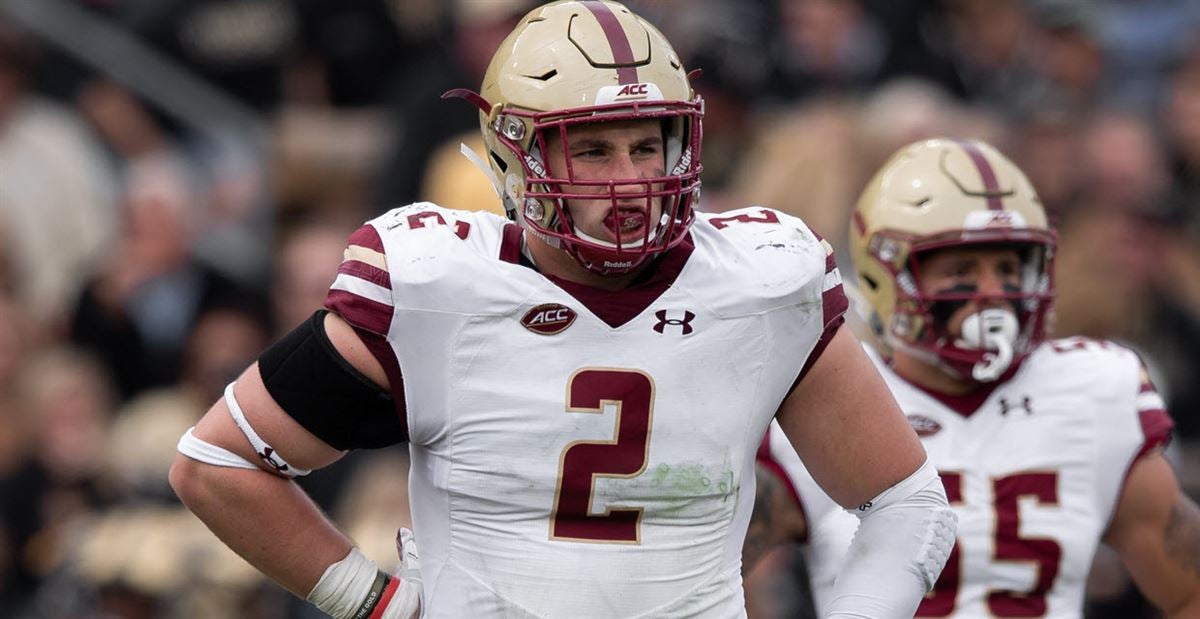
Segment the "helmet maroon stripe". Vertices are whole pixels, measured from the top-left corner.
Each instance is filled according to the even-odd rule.
[[[639,83],[636,67],[632,66],[634,59],[630,43],[620,23],[609,7],[602,2],[595,0],[586,0],[581,3],[589,9],[600,25],[609,43],[613,56],[614,63],[621,66],[617,66],[618,83],[622,85]]]
[[[1000,190],[994,170],[977,146],[971,142],[959,141],[958,143],[968,155],[979,171],[986,195],[988,209],[994,210],[1003,210],[1002,202],[999,195]]]
[[[856,209],[852,215],[852,221],[857,231],[861,235],[865,235],[866,231],[866,224],[862,214]]]

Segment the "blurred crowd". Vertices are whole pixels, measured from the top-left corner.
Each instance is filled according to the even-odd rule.
[[[261,349],[320,307],[348,235],[361,222],[394,206],[425,199],[456,208],[500,210],[488,182],[459,151],[461,144],[481,151],[476,111],[439,95],[452,87],[477,88],[493,50],[532,2],[508,0],[0,0],[0,617],[307,617],[315,615],[222,547],[176,500],[165,479],[177,440]],[[1200,496],[1200,33],[1200,0],[629,0],[628,5],[661,27],[690,68],[704,71],[694,84],[706,100],[703,211],[762,204],[800,215],[845,255],[846,221],[860,187],[894,149],[924,135],[987,139],[1029,174],[1060,232],[1055,333],[1119,340],[1143,355],[1179,426],[1170,454],[1189,493]],[[378,563],[395,565],[391,537],[407,517],[404,450],[356,453],[301,483]],[[755,618],[803,616],[795,553],[783,549],[756,571],[747,596]],[[1100,555],[1090,585],[1089,617],[1153,617],[1111,558]]]

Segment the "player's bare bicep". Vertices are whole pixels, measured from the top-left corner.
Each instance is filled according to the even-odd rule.
[[[1181,493],[1173,505],[1164,532],[1164,545],[1171,560],[1183,568],[1200,577],[1200,506]]]

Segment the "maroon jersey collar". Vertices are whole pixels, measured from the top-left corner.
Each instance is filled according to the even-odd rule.
[[[542,273],[545,278],[580,302],[594,315],[613,328],[619,328],[640,314],[664,293],[675,282],[695,248],[690,231],[681,243],[652,261],[625,289],[614,291],[603,290]],[[509,224],[504,227],[499,259],[506,262],[523,265],[536,270],[535,266],[525,258],[521,250],[522,242],[522,229],[517,224]]]
[[[980,408],[995,391],[1011,379],[1019,369],[1021,364],[1018,362],[1003,373],[1000,378],[990,383],[980,383],[972,390],[964,394],[958,395],[947,394],[930,388],[910,380],[896,373],[903,381],[915,387],[965,418],[969,418],[980,409]]]

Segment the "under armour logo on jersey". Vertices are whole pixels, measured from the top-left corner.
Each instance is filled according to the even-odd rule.
[[[683,318],[668,318],[668,314],[667,310],[658,310],[655,314],[659,322],[653,327],[656,332],[662,334],[667,326],[679,326],[683,335],[690,335],[694,330],[690,323],[695,317],[695,313],[688,311],[683,311]]]
[[[1021,400],[1019,404],[1013,404],[1005,397],[1000,398],[999,403],[1001,407],[1001,415],[1007,415],[1012,409],[1020,408],[1024,410],[1027,415],[1031,415],[1033,412],[1031,405],[1031,398],[1028,396],[1024,396]]]

